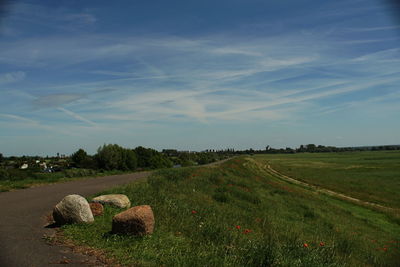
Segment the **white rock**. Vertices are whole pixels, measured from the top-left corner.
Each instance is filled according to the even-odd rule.
[[[109,194],[107,195],[103,195],[96,197],[92,199],[93,202],[97,202],[103,204],[108,204],[113,205],[119,208],[129,208],[131,205],[129,198],[125,195],[121,194]]]
[[[53,209],[53,217],[56,223],[60,224],[75,223],[89,223],[94,221],[93,215],[88,202],[85,198],[79,195],[68,195],[61,200]]]

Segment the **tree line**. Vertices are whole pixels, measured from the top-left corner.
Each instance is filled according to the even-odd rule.
[[[40,166],[42,162],[47,162],[47,167],[51,166],[51,172],[71,168],[77,168],[97,170],[113,170],[130,171],[152,169],[175,167],[181,167],[206,164],[231,157],[231,156],[245,154],[282,154],[305,153],[323,153],[334,152],[357,151],[398,150],[400,150],[400,145],[373,146],[355,147],[340,147],[317,145],[313,144],[301,145],[297,148],[273,148],[267,145],[265,149],[257,150],[251,149],[241,150],[236,150],[231,148],[218,150],[213,149],[209,149],[202,152],[188,151],[179,151],[175,149],[165,149],[160,152],[151,148],[147,148],[140,146],[133,149],[122,147],[116,144],[106,144],[99,147],[96,154],[90,155],[82,148],[73,153],[71,156],[57,155],[57,157],[21,156],[23,157],[4,157],[0,152],[0,168],[20,168],[23,163],[29,163],[29,169],[39,171],[44,168]]]
[[[173,163],[167,156],[153,149],[140,146],[134,149],[124,148],[116,144],[109,144],[99,147],[96,154],[92,156],[87,154],[83,149],[80,149],[71,155],[70,159],[72,167],[93,169],[114,170],[131,171],[139,169],[152,169],[173,167]]]

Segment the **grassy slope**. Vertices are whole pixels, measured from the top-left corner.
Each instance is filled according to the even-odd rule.
[[[335,153],[308,153],[289,155],[263,155],[259,159],[269,163],[272,168],[286,175],[306,182],[315,185],[358,198],[362,200],[380,204],[394,208],[400,208],[400,197],[398,192],[400,191],[400,151],[377,151],[375,152],[357,152]]]
[[[146,180],[107,191],[127,194],[134,205],[148,204],[152,206],[157,220],[154,235],[143,237],[127,237],[110,234],[112,216],[121,210],[107,206],[105,215],[97,217],[94,224],[63,226],[64,234],[78,243],[102,249],[125,264],[138,264],[142,266],[270,266],[377,266],[381,265],[394,266],[400,261],[400,226],[383,214],[345,202],[316,194],[294,185],[288,184],[265,173],[258,162],[247,158],[239,158],[224,163],[219,167],[206,167],[163,170]]]

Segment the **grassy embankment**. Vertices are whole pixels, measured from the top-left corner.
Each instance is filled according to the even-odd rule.
[[[271,157],[243,157],[225,162],[221,166],[162,170],[145,180],[107,191],[107,193],[126,193],[134,205],[148,204],[152,206],[156,220],[155,232],[151,236],[135,237],[114,235],[110,233],[112,216],[121,210],[106,206],[104,215],[96,218],[95,223],[87,225],[69,225],[63,227],[64,235],[77,243],[101,249],[123,264],[145,266],[324,266],[396,266],[400,260],[400,231],[399,222],[387,215],[373,210],[329,197],[283,181],[268,174],[263,167],[263,162]]]
[[[51,173],[45,173],[36,171],[13,169],[5,171],[8,172],[4,174],[5,170],[0,170],[4,172],[0,174],[0,192],[11,191],[9,190],[28,188],[36,185],[53,183],[69,181],[84,178],[98,176],[102,176],[118,174],[125,173],[121,171],[106,171],[102,172],[89,169],[70,169],[59,172]]]

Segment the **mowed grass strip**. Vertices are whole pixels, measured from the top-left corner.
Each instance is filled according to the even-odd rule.
[[[400,209],[400,151],[369,151],[365,152],[322,153],[312,153],[269,155],[261,155],[257,157],[258,160],[270,165],[273,169],[283,174],[308,183],[366,201],[383,205],[391,208]]]
[[[137,237],[115,235],[110,232],[112,216],[121,211],[107,206],[104,215],[96,218],[95,223],[86,225],[69,225],[63,227],[64,235],[78,243],[104,250],[110,256],[127,265],[150,266],[369,266],[396,266],[400,260],[400,226],[383,215],[374,211],[312,192],[300,187],[286,183],[270,176],[252,160],[243,157],[228,161],[219,166],[162,170],[145,180],[101,193],[120,193],[128,195],[133,205],[152,205],[156,221],[155,231],[151,236]]]

